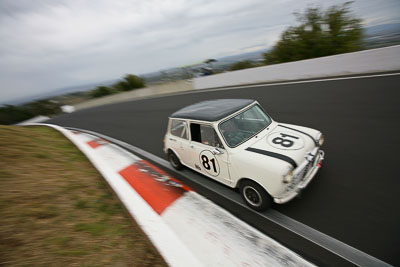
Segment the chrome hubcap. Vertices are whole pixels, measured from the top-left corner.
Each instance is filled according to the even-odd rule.
[[[257,207],[261,205],[262,204],[262,200],[261,196],[258,191],[254,188],[250,186],[245,186],[243,190],[245,199],[252,205]]]

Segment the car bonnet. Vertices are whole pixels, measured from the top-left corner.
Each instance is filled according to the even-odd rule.
[[[295,168],[302,162],[304,161],[306,153],[312,150],[315,146],[315,142],[312,136],[307,133],[285,125],[278,124],[275,128],[250,146],[245,149],[247,151],[264,155],[267,157],[277,158],[290,164]]]

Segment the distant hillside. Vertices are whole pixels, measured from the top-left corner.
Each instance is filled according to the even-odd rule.
[[[264,49],[256,51],[231,56],[223,57],[216,60],[218,60],[214,65],[216,70],[225,70],[229,68],[232,64],[241,61],[252,61],[256,62],[263,61],[263,54],[268,51],[266,50],[268,49]]]
[[[17,105],[26,103],[31,101],[50,98],[56,96],[64,95],[73,93],[78,92],[87,91],[95,88],[100,85],[104,85],[107,86],[112,84],[119,80],[117,78],[116,80],[87,84],[83,85],[66,87],[54,90],[39,94],[32,95],[25,97],[21,98],[17,98],[13,100],[2,103],[0,103],[0,106],[8,104],[9,105]]]
[[[365,28],[365,32],[367,36],[371,36],[378,35],[386,33],[400,33],[400,23],[395,23],[397,24],[390,24],[378,25]]]
[[[370,27],[365,28],[365,45],[367,49],[377,48],[395,45],[400,45],[400,23],[392,24],[378,25]]]
[[[189,70],[204,67],[207,65],[205,63],[203,67],[201,63],[190,66],[174,68],[167,69],[156,72],[145,74],[141,76],[146,79],[146,84],[156,83],[162,81],[173,80],[177,80],[182,79],[191,78],[191,74],[186,71]],[[217,61],[211,64],[215,72],[222,72],[228,70],[230,66],[236,62],[247,60],[257,62],[263,59],[263,54],[268,50],[262,49],[257,51],[244,53],[235,55],[218,58],[216,58]]]

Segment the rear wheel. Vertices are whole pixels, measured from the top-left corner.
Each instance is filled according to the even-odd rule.
[[[263,211],[269,208],[272,204],[272,200],[271,196],[267,193],[265,189],[263,188],[258,184],[254,182],[249,180],[246,180],[240,183],[240,192],[243,199],[248,206],[255,210],[259,211]]]
[[[168,159],[170,163],[175,169],[180,170],[184,167],[183,166],[180,161],[179,159],[173,151],[169,150],[168,153]]]

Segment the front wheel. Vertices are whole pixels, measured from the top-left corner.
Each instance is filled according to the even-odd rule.
[[[181,170],[183,167],[183,166],[180,161],[178,157],[177,157],[175,153],[170,150],[168,152],[168,159],[171,165],[177,170]]]
[[[272,200],[271,196],[267,193],[265,189],[263,188],[258,184],[254,182],[249,180],[244,180],[240,185],[240,192],[243,199],[248,206],[257,211],[263,211],[269,208],[272,204]]]

